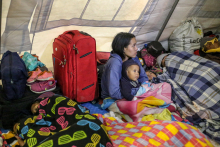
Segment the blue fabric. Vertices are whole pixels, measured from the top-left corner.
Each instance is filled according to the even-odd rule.
[[[110,105],[116,101],[115,99],[114,99],[107,98],[103,100],[103,104],[101,106],[102,109],[107,109]]]
[[[5,130],[7,129],[0,128],[0,131],[3,133],[7,133],[11,130]]]
[[[117,54],[111,54],[110,58],[109,59],[104,68],[104,70],[101,81],[101,89],[102,87],[101,97],[104,98],[110,97],[114,99],[122,99],[123,97],[120,90],[120,80],[122,76],[122,62],[123,64],[121,57]],[[148,78],[138,58],[139,57],[136,57],[132,59],[136,62],[137,62],[140,67],[140,75],[139,80],[138,78],[139,83],[143,83],[144,81],[148,81]]]
[[[108,113],[108,111],[101,109],[99,108],[101,107],[96,104],[95,105],[90,103],[91,102],[86,102],[88,103],[82,103],[81,105],[89,109],[90,110],[90,114],[98,114],[96,113],[104,115],[106,113]]]
[[[176,121],[176,120],[172,114],[171,117],[171,121]]]
[[[146,91],[146,89],[144,87],[140,86],[138,90],[139,91],[137,91],[135,96],[139,96],[145,93]],[[150,84],[152,83],[147,82],[144,82],[140,85],[149,85],[147,86],[152,88],[151,89],[154,87]]]
[[[161,108],[166,108],[170,106],[170,104],[166,104],[166,103],[163,105],[158,107]]]
[[[30,53],[26,52],[25,52],[22,58],[22,59],[25,63],[26,66],[29,71],[31,71],[35,70],[38,66],[42,67],[45,66],[42,62],[38,61],[36,57],[32,56]]]
[[[123,77],[122,78],[120,81],[121,92],[123,97],[127,100],[131,101],[138,91],[140,86],[141,86],[140,83],[136,82],[138,81],[133,81],[126,79]]]
[[[135,96],[138,91],[140,87],[136,88],[132,88],[131,91],[131,95],[133,95],[133,97]],[[132,98],[132,99],[133,99],[134,98]]]

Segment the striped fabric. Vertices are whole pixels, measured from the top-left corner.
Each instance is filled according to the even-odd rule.
[[[171,84],[172,88],[172,99],[176,104],[183,117],[188,117],[186,118],[194,124],[199,125],[206,134],[210,137],[220,142],[220,122],[219,124],[220,116],[220,65],[217,63],[195,55],[184,52],[172,52],[165,60],[166,68],[163,69],[164,73],[158,76],[157,80],[160,82],[167,82]]]

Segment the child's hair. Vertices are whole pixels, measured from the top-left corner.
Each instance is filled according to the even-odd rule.
[[[154,74],[157,78],[157,74],[154,72],[150,70],[147,70],[145,71],[148,77],[148,80],[151,81],[152,81],[154,77],[151,75]],[[150,75],[147,74],[147,71],[149,73]],[[151,73],[152,74],[150,74],[150,73]]]
[[[140,66],[138,65],[138,63],[135,62],[133,59],[129,59],[127,61],[123,62],[123,64],[122,64],[122,74],[123,76],[125,75],[127,75],[127,72],[126,72],[129,66],[130,67],[131,65],[137,65],[140,68]],[[125,74],[123,75],[123,74]],[[140,72],[140,71],[139,72]]]
[[[157,77],[157,73],[151,70],[145,70],[145,72],[149,72],[154,73]]]
[[[156,41],[153,41],[149,43],[146,48],[148,53],[154,57],[156,58],[163,53],[165,53],[165,49],[163,47],[160,42]]]
[[[40,103],[40,100],[35,100],[31,105],[29,109],[33,116],[32,107],[35,103]],[[34,115],[39,115],[39,111],[38,110],[35,114],[34,112]]]

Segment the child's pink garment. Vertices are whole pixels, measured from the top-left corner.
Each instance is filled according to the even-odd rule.
[[[142,49],[141,51],[141,55],[144,60],[145,63],[148,68],[151,67],[153,67],[156,63],[156,58],[149,54],[146,49]]]
[[[145,82],[149,84],[144,84],[144,86],[146,90],[146,92],[139,96],[137,96],[138,99],[133,101],[121,100],[119,100],[112,104],[108,109],[114,112],[117,112],[121,114],[126,114],[128,119],[130,120],[126,119],[128,121],[139,121],[145,115],[160,113],[162,112],[164,108],[158,108],[158,106],[161,106],[166,105],[172,103],[171,98],[171,88],[170,84],[163,82],[165,83],[162,83],[156,84]],[[146,102],[147,100],[151,100],[150,99],[154,100],[154,102]]]
[[[171,86],[170,84],[165,82],[156,84],[152,83],[151,83],[147,81],[143,84],[140,86],[146,90],[144,93],[139,96],[135,96],[138,98],[145,98],[150,96],[154,96],[156,98],[163,100],[168,104],[172,102],[171,99],[171,93],[172,91]]]

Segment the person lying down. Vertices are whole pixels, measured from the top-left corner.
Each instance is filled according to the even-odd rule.
[[[34,101],[31,107],[31,110],[34,115],[32,116],[28,116],[17,121],[14,126],[13,130],[20,145],[23,146],[66,146],[64,147],[73,146],[112,146],[112,144],[105,129],[105,126],[95,117],[89,114],[89,111],[84,107],[83,107],[76,102],[68,98],[59,95],[55,95],[51,97],[40,98]]]
[[[157,59],[158,64],[163,68],[163,74],[157,76],[157,78],[154,78],[152,82],[154,83],[167,82],[172,85],[172,98],[182,116],[188,119],[192,123],[200,128],[207,135],[211,138],[213,138],[219,142],[220,142],[220,126],[219,128],[220,110],[219,108],[220,104],[220,65],[218,63],[190,53],[183,51],[173,52],[169,54],[164,54],[160,55]]]

